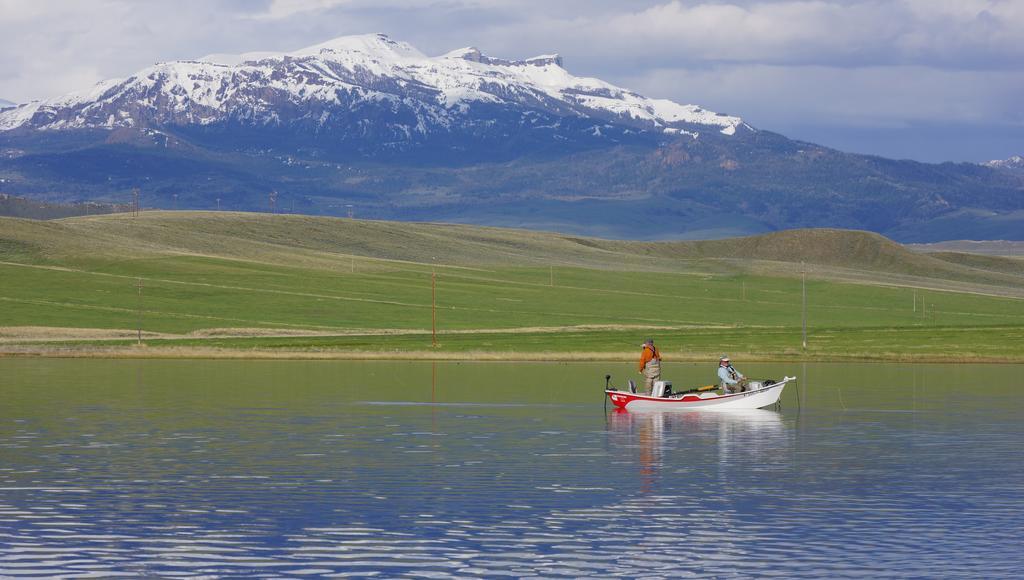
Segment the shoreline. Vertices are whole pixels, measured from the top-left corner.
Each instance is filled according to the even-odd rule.
[[[621,352],[577,352],[555,351],[532,352],[487,351],[441,352],[426,350],[405,351],[313,350],[241,349],[203,347],[152,347],[143,345],[127,347],[76,347],[72,348],[27,346],[0,348],[0,359],[39,358],[51,359],[222,360],[390,361],[455,362],[635,362],[638,354]],[[742,359],[748,362],[859,362],[941,364],[1024,364],[1024,356],[937,355],[913,355],[889,353],[854,353],[839,356],[825,353],[739,353],[729,353],[735,359]],[[700,363],[719,358],[717,353],[665,353],[665,362]]]

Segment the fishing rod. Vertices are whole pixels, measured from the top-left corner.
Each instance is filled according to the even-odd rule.
[[[606,382],[603,394],[604,406],[604,412],[607,417],[607,405],[608,399],[607,392],[609,387],[611,376],[610,374],[606,374],[605,378]]]

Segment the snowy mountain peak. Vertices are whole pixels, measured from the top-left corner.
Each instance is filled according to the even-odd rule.
[[[385,34],[378,33],[339,37],[329,41],[286,52],[273,52],[263,51],[234,54],[216,53],[207,55],[197,59],[200,63],[233,67],[248,63],[257,63],[261,60],[274,59],[282,59],[288,56],[295,58],[315,56],[329,58],[336,54],[355,53],[379,58],[394,59],[421,59],[427,57],[409,43],[393,40]]]
[[[439,59],[456,59],[465,60],[478,63],[499,66],[522,66],[529,65],[540,66],[553,65],[562,67],[563,63],[561,56],[557,54],[545,55],[534,57],[519,61],[509,60],[491,57],[484,54],[480,49],[472,46],[454,50],[439,57]]]
[[[1003,160],[994,160],[984,163],[983,165],[994,168],[1011,169],[1024,170],[1024,157],[1019,155],[1015,155]]]
[[[554,65],[560,67],[564,66],[563,65],[562,57],[558,54],[552,54],[548,55],[542,55],[526,59],[524,63],[537,66]]]
[[[482,52],[478,48],[470,46],[451,51],[441,56],[440,59],[461,59],[473,62],[480,62],[485,58]]]
[[[17,104],[13,102],[0,98],[0,109],[10,108],[13,107],[17,106]]]
[[[265,51],[236,54],[211,54],[198,59],[198,62],[232,66],[272,59],[318,57],[329,59],[336,55],[357,54],[379,59],[391,60],[414,59],[423,59],[427,57],[407,43],[394,40],[382,33],[344,36],[293,51],[287,52],[269,52]]]
[[[88,90],[0,111],[0,131],[19,128],[49,130],[96,128],[238,126],[289,129],[371,139],[380,131],[396,143],[423,141],[431,136],[531,130],[534,126],[557,134],[568,126],[590,138],[610,139],[608,127],[618,127],[622,134],[646,132],[697,137],[707,128],[731,136],[740,128],[750,129],[740,118],[716,114],[697,106],[650,98],[596,79],[574,76],[563,68],[561,56],[552,53],[523,60],[494,59],[472,46],[429,58],[409,44],[380,33],[340,37],[288,53],[258,52],[235,55],[209,55],[199,60],[161,63],[126,78],[105,81]],[[495,116],[501,116],[508,128],[496,130]]]
[[[425,59],[424,55],[408,43],[394,40],[382,33],[361,35],[344,36],[288,53],[287,56],[300,57],[322,55],[332,53],[342,54],[354,52],[372,56],[411,59]]]

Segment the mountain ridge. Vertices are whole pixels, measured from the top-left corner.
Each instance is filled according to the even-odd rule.
[[[292,211],[300,213],[508,226],[633,239],[683,239],[732,236],[811,226],[873,230],[902,241],[929,242],[951,239],[1024,239],[1024,173],[978,164],[928,164],[845,153],[750,126],[740,118],[642,95],[600,80],[571,75],[556,54],[521,60],[500,60],[470,46],[429,58],[408,44],[377,34],[339,38],[287,53],[249,53],[159,64],[122,79],[107,80],[88,90],[0,111],[0,192],[49,201],[127,203],[137,187],[145,207]]]
[[[1013,156],[1000,160],[993,160],[983,163],[982,165],[992,168],[1014,171],[1020,171],[1024,172],[1024,156],[1018,155],[1013,155]]]
[[[407,43],[395,41],[382,34],[342,37],[288,53],[256,53],[259,57],[208,57],[204,60],[159,63],[127,78],[102,81],[89,90],[19,106],[0,115],[0,131],[27,128],[44,130],[125,128],[178,123],[207,125],[235,120],[273,126],[285,122],[290,112],[295,120],[313,120],[320,129],[330,126],[332,111],[321,106],[335,103],[357,108],[367,101],[384,100],[403,113],[411,113],[415,123],[400,124],[411,135],[450,127],[477,104],[528,105],[535,111],[578,115],[597,114],[620,122],[677,133],[695,125],[715,127],[724,134],[732,134],[743,124],[739,118],[716,114],[694,105],[682,105],[663,99],[651,99],[596,79],[573,76],[563,69],[560,57],[548,55],[517,62],[488,57],[474,48],[429,58]],[[283,110],[287,104],[301,104],[318,112]]]

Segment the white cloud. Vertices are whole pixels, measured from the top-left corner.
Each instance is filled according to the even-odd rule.
[[[980,68],[1020,67],[1024,56],[1024,11],[1019,7],[1024,3],[993,0],[925,3],[918,0],[847,2],[832,0],[804,0],[773,2],[683,2],[675,0],[636,11],[623,11],[602,22],[595,21],[574,29],[602,40],[594,47],[605,52],[628,50],[632,52],[644,47],[660,62],[672,59],[684,62],[730,62],[861,66],[905,64]]]
[[[692,94],[698,102],[714,103],[725,112],[743,115],[748,121],[772,129],[772,123],[791,125],[816,123],[881,128],[899,128],[915,123],[940,120],[960,124],[999,122],[1024,126],[1024,111],[1015,95],[1024,94],[1024,77],[1015,71],[945,70],[916,66],[866,67],[854,69],[818,66],[795,67],[772,65],[727,64],[698,70],[682,69],[661,69],[649,71],[622,81],[649,95]]]
[[[349,0],[272,0],[265,11],[253,14],[249,17],[256,19],[279,20],[291,17],[298,14],[321,11],[350,3]]]

